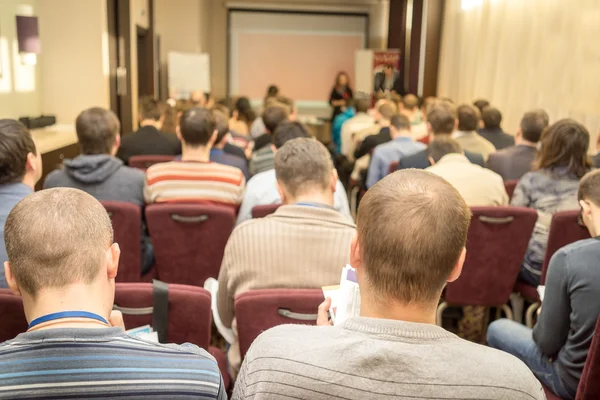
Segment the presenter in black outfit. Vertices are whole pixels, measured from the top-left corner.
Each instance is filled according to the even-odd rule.
[[[330,105],[333,107],[333,111],[331,120],[333,124],[334,118],[338,115],[342,113],[347,105],[349,100],[353,98],[353,93],[350,87],[349,75],[345,72],[339,72],[337,75],[334,87],[332,89],[329,100]]]

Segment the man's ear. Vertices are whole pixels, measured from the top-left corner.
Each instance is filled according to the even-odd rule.
[[[179,140],[179,141],[183,143],[183,139],[181,134],[181,130],[179,125],[177,125],[176,130],[176,135]]]
[[[276,188],[279,195],[281,199],[281,204],[288,204],[287,201],[288,201],[288,197],[283,187],[283,185],[281,185],[279,181],[276,181]]]
[[[26,167],[26,173],[35,178],[35,184],[41,178],[42,172],[42,168],[41,155],[32,153],[31,152],[27,154]]]
[[[12,293],[17,296],[21,296],[21,291],[13,274],[11,268],[9,261],[5,261],[4,264],[5,279]]]
[[[447,282],[454,282],[460,277],[462,270],[466,257],[466,247],[464,247],[455,266],[454,267],[448,279],[447,278]]]
[[[351,241],[350,254],[350,262],[351,266],[357,270],[357,273],[360,269],[362,275],[362,260],[360,252],[360,245],[357,232],[356,231]]]
[[[215,129],[212,134],[209,140],[208,144],[211,146],[213,146],[215,143],[216,139],[218,135],[218,131],[219,130]]]
[[[515,139],[516,141],[521,139],[522,137],[522,132],[521,128],[518,128],[515,134]]]
[[[330,176],[330,183],[329,181],[330,188],[334,194],[336,192],[338,177],[338,173],[336,169],[334,168],[333,167]]]
[[[434,159],[430,156],[428,156],[428,159],[430,163],[432,166],[436,164],[435,163]]]
[[[116,278],[118,270],[120,255],[120,249],[118,243],[113,243],[106,251],[106,257],[107,277],[109,280],[113,280]]]

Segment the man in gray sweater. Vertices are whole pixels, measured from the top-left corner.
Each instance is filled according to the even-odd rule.
[[[488,345],[513,354],[523,360],[531,369],[541,382],[562,399],[574,399],[594,333],[595,326],[600,313],[600,170],[595,170],[582,178],[579,185],[578,197],[581,208],[581,219],[588,229],[592,238],[573,243],[562,248],[552,257],[547,274],[545,294],[541,313],[533,330],[509,320],[498,320],[491,324],[488,331]]]
[[[351,243],[350,256],[360,288],[360,317],[351,318],[336,326],[317,326],[285,325],[269,330],[257,338],[247,354],[236,384],[233,399],[392,399],[475,399],[540,400],[545,399],[541,386],[525,364],[509,354],[463,340],[435,324],[437,304],[445,284],[458,279],[466,256],[465,247],[471,212],[459,192],[443,179],[429,172],[409,169],[389,175],[373,186],[361,201],[357,222],[357,234]],[[328,325],[326,313],[330,304],[327,300],[320,308],[318,325]]]
[[[145,205],[143,193],[145,182],[145,175],[142,171],[125,166],[123,162],[115,156],[120,144],[120,123],[117,117],[112,111],[96,107],[82,111],[76,119],[76,131],[81,151],[81,155],[71,160],[65,160],[61,169],[51,172],[47,177],[44,183],[44,188],[67,187],[83,190],[100,201],[116,201],[133,203],[141,207]],[[153,253],[151,244],[144,228],[142,234],[142,273],[146,272],[153,266]]]

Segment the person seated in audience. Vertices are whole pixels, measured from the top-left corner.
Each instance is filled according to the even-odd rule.
[[[498,109],[494,107],[489,106],[484,108],[481,114],[484,127],[477,130],[478,134],[493,144],[496,150],[501,150],[515,145],[515,138],[511,135],[504,132],[501,127],[502,115]]]
[[[285,104],[277,102],[270,102],[270,104],[263,113],[262,118],[264,122],[266,131],[263,135],[256,139],[253,153],[250,160],[250,172],[254,175],[269,170],[273,168],[274,153],[272,147],[272,134],[280,123],[289,119],[290,115],[290,110]]]
[[[230,121],[230,126],[231,130],[238,134],[248,137],[253,122],[256,118],[256,114],[253,109],[248,98],[246,97],[239,97],[234,104],[233,112]]]
[[[419,98],[412,94],[408,94],[402,98],[402,109],[401,113],[407,116],[411,124],[411,134],[414,140],[419,140],[426,136],[427,136],[428,132],[426,122],[425,122],[419,107]]]
[[[436,325],[436,308],[445,285],[458,279],[466,256],[465,248],[471,212],[461,195],[447,182],[434,174],[420,170],[405,170],[387,176],[367,191],[359,206],[356,235],[351,244],[350,261],[355,270],[360,290],[360,316],[350,318],[334,326],[328,326],[329,298],[319,307],[317,327],[298,325],[282,325],[262,333],[254,342],[245,357],[233,394],[233,399],[265,398],[264,392],[270,392],[271,398],[320,399],[342,398],[351,400],[403,398],[438,399],[505,399],[518,400],[545,399],[540,383],[522,362],[509,354],[464,340]]]
[[[224,152],[247,160],[248,159],[246,150],[239,146],[234,143],[233,134],[230,128],[229,130],[228,141],[224,144],[223,149]],[[213,110],[219,111],[227,116],[231,115],[231,111],[228,107],[223,104],[217,103],[213,108]],[[248,153],[250,153],[252,149],[249,149]]]
[[[26,197],[13,208],[6,222],[6,245],[9,261],[3,264],[8,284],[13,294],[21,297],[29,329],[13,339],[0,344],[0,356],[6,373],[0,384],[1,395],[13,398],[40,398],[143,397],[145,392],[161,398],[175,398],[191,396],[214,399],[226,399],[225,388],[215,359],[203,349],[191,344],[180,345],[155,343],[129,336],[124,330],[123,318],[120,312],[112,311],[120,252],[118,244],[114,243],[111,221],[104,208],[96,199],[82,191],[68,188],[57,188],[37,192]]]
[[[453,133],[453,138],[456,139],[463,149],[469,151],[483,155],[484,161],[487,161],[490,154],[494,153],[496,149],[493,144],[486,139],[479,135],[476,131],[478,127],[480,116],[478,109],[473,106],[464,104],[458,107],[457,111],[458,121],[458,130]]]
[[[502,176],[505,181],[512,180],[518,180],[526,173],[532,170],[537,152],[537,147],[542,131],[548,126],[549,120],[548,114],[543,110],[540,109],[526,112],[520,123],[520,127],[515,136],[516,145],[496,152],[490,155],[487,164],[488,168]]]
[[[42,164],[40,155],[29,131],[21,122],[10,119],[0,119],[0,288],[8,288],[4,275],[4,270],[2,266],[7,259],[4,240],[4,226],[9,213],[18,202],[34,191],[35,186],[42,174]]]
[[[179,131],[177,135],[182,142],[182,160],[152,165],[146,172],[146,179],[145,196],[147,203],[178,202],[188,202],[203,201],[238,207],[241,202],[245,185],[245,179],[242,171],[238,168],[226,165],[210,162],[210,152],[218,135],[215,119],[211,110],[200,108],[192,108],[184,113],[181,118]]]
[[[456,113],[454,108],[450,103],[442,101],[433,102],[428,108],[427,117],[428,128],[430,133],[429,142],[434,140],[439,137],[449,137],[454,132],[457,122]],[[431,166],[430,160],[426,150],[422,150],[414,154],[406,157],[402,157],[399,161],[398,170],[406,169],[410,168],[423,169],[427,168]],[[472,163],[484,167],[484,162],[483,158],[480,154],[467,151],[463,151],[466,158]]]
[[[214,147],[210,151],[210,161],[238,168],[242,171],[246,180],[250,178],[250,173],[248,167],[248,163],[245,157],[244,158],[234,155],[225,152],[225,147],[228,143],[229,137],[229,127],[227,115],[217,110],[213,110],[213,114],[215,119],[216,128],[218,133],[216,138]]]
[[[378,111],[380,130],[378,133],[365,137],[355,151],[354,154],[355,159],[359,159],[365,155],[369,154],[376,147],[381,144],[388,142],[392,140],[389,125],[393,115],[397,114],[397,108],[393,102],[388,101],[384,101],[377,110]]]
[[[52,171],[45,179],[44,188],[68,187],[82,190],[88,193],[100,201],[115,201],[132,203],[141,207],[145,205],[144,196],[145,174],[140,170],[126,166],[121,159],[115,157],[120,144],[120,123],[117,117],[112,111],[96,107],[82,111],[76,119],[75,126],[81,153],[77,158],[64,160],[62,168]],[[153,248],[144,223],[142,229],[142,274],[148,272],[154,264]]]
[[[507,205],[509,200],[502,177],[492,171],[470,162],[463,153],[460,145],[456,140],[447,136],[435,138],[429,145],[427,150],[432,166],[426,170],[440,176],[454,186],[463,197],[469,206],[494,206]]]
[[[370,102],[369,98],[361,98],[358,94],[355,103],[355,108],[356,114],[351,118],[344,122],[341,128],[341,142],[339,152],[348,158],[353,157],[355,138],[356,133],[372,126],[375,125],[375,118],[369,114]]]
[[[390,120],[385,120],[379,110],[383,104],[389,103],[393,107],[397,108],[391,100],[383,98],[378,100],[375,104],[373,109],[368,112],[373,115],[375,123],[360,130],[355,131],[352,135],[352,140],[350,143],[350,147],[347,151],[348,155],[344,154],[350,161],[355,161],[355,152],[360,146],[363,140],[367,137],[378,134],[383,128],[389,128]],[[369,158],[367,157],[367,162],[364,168],[366,170]]]
[[[411,131],[411,123],[407,116],[400,114],[396,114],[391,118],[390,127],[390,133],[392,141],[380,145],[375,148],[373,152],[368,170],[366,185],[369,188],[385,177],[389,172],[390,164],[406,156],[409,156],[419,151],[427,149],[425,145],[421,143],[413,141]]]
[[[165,117],[164,113],[164,105],[160,102],[151,98],[144,98],[141,103],[139,112],[140,128],[135,132],[122,138],[118,151],[116,155],[127,165],[131,156],[146,155],[177,155],[181,153],[181,144],[174,135],[166,133],[160,131]]]
[[[587,129],[576,121],[569,119],[563,119],[551,125],[544,130],[541,137],[541,146],[536,158],[532,172],[526,173],[517,184],[510,205],[533,208],[538,211],[538,217],[531,240],[522,265],[519,279],[534,286],[539,286],[542,265],[545,255],[550,225],[553,213],[560,211],[578,209],[577,192],[579,181],[589,170],[591,166],[587,154],[590,138]]]
[[[263,120],[261,116],[258,116],[253,122],[250,130],[250,134],[253,139],[257,138],[265,133],[265,125]],[[279,88],[274,85],[270,85],[267,90],[266,96],[265,96],[263,105],[265,109],[268,107],[268,103],[270,99],[276,98],[279,94]]]
[[[231,327],[234,319],[234,301],[236,296],[248,290],[270,288],[319,288],[339,282],[341,270],[349,261],[350,243],[356,227],[333,207],[338,178],[329,153],[325,146],[313,138],[298,138],[286,142],[275,154],[276,186],[283,203],[273,215],[245,222],[237,227],[232,234],[226,247],[219,275],[218,308],[221,320],[226,327]],[[234,343],[228,354],[230,364],[235,374],[241,363],[238,344]]]
[[[276,187],[276,172],[274,168],[255,175],[249,180],[238,215],[237,220],[238,225],[247,220],[252,219],[252,209],[256,206],[282,203],[282,199]],[[299,122],[287,121],[283,121],[275,130],[272,136],[273,143],[272,146],[276,155],[278,150],[288,141],[297,138],[307,138],[311,136],[309,132],[305,126]],[[334,198],[334,208],[349,220],[353,222],[348,203],[348,198],[342,184],[338,178]]]
[[[488,345],[515,355],[527,364],[540,381],[562,399],[574,399],[592,340],[596,323],[600,314],[600,269],[597,264],[600,259],[600,171],[596,170],[585,175],[579,184],[578,197],[581,210],[581,219],[589,231],[592,238],[575,242],[560,249],[551,259],[546,278],[546,288],[540,315],[533,330],[513,321],[504,319],[493,322],[488,329]]]
[[[332,121],[332,140],[335,147],[334,148],[336,154],[340,154],[341,148],[341,135],[342,129],[344,124],[351,119],[356,115],[355,100],[351,98],[347,100],[347,105],[342,113],[338,114]]]

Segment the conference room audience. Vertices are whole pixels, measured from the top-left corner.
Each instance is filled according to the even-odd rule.
[[[266,171],[273,168],[274,152],[272,148],[272,135],[279,124],[289,119],[290,113],[290,109],[284,104],[276,101],[272,101],[262,114],[262,118],[265,126],[265,132],[255,140],[254,151],[250,160],[250,172],[253,175]]]
[[[351,118],[344,122],[341,129],[341,142],[339,150],[340,153],[349,159],[353,157],[356,139],[356,133],[375,125],[375,117],[369,115],[370,100],[365,98],[357,98],[355,101],[355,108],[356,114]]]
[[[336,75],[335,82],[330,94],[329,101],[330,106],[333,108],[331,119],[332,123],[336,116],[342,113],[348,105],[348,101],[354,97],[353,92],[350,85],[350,80],[349,75],[345,72],[341,71]]]
[[[369,188],[385,177],[389,172],[390,164],[398,161],[404,157],[409,156],[419,151],[426,149],[426,147],[423,143],[415,142],[412,137],[411,130],[411,123],[408,117],[402,114],[396,114],[391,119],[389,128],[390,130],[391,141],[380,145],[375,148],[373,152],[368,170],[366,184],[367,188]]]
[[[458,107],[457,110],[458,123],[457,130],[453,133],[453,138],[456,139],[463,149],[469,151],[483,155],[484,161],[487,161],[489,155],[495,152],[496,150],[493,144],[481,136],[476,132],[480,119],[480,113],[476,107],[465,104]]]
[[[378,114],[378,119],[380,131],[377,133],[366,137],[356,149],[354,153],[354,158],[358,160],[365,155],[369,154],[376,147],[381,144],[388,142],[392,140],[389,127],[392,116],[398,113],[396,105],[389,101],[384,101],[377,110]]]
[[[3,397],[18,398],[58,398],[123,397],[138,398],[148,394],[163,398],[175,398],[191,396],[213,399],[227,399],[218,366],[214,358],[204,350],[192,344],[179,345],[154,343],[125,334],[122,315],[112,310],[120,252],[119,245],[113,242],[113,230],[110,218],[102,205],[90,195],[77,189],[60,188],[41,191],[29,195],[14,207],[7,218],[5,236],[9,262],[5,263],[7,282],[13,294],[21,297],[29,329],[15,338],[0,344],[0,358],[4,364],[4,374],[0,387]]]
[[[438,302],[446,282],[458,280],[466,255],[465,247],[471,212],[461,195],[443,179],[427,171],[407,170],[389,175],[371,188],[361,201],[358,212],[357,233],[351,244],[350,259],[360,285],[360,317],[350,318],[335,326],[329,326],[327,312],[331,302],[327,301],[319,307],[318,326],[284,325],[266,331],[255,340],[245,358],[234,389],[233,399],[286,397],[300,399],[388,399],[394,397],[439,399],[443,398],[504,399],[518,400],[545,399],[540,383],[523,363],[516,358],[503,352],[463,340],[435,324]]]
[[[453,105],[444,101],[436,101],[428,107],[427,117],[429,133],[429,141],[435,140],[435,138],[449,136],[454,132],[457,122],[455,109]],[[411,168],[422,169],[429,168],[431,164],[427,150],[422,150],[414,154],[406,157],[402,157],[399,161],[398,170]],[[483,157],[479,154],[468,151],[463,151],[466,158],[472,163],[484,167],[484,162]]]
[[[494,107],[489,106],[484,108],[481,115],[484,127],[477,130],[478,134],[493,144],[496,150],[501,150],[515,145],[515,139],[512,135],[505,133],[501,127],[502,115],[498,109]]]
[[[515,136],[515,141],[516,145],[496,152],[490,155],[487,164],[488,168],[502,176],[505,181],[512,180],[518,180],[526,173],[532,170],[534,161],[537,154],[537,146],[542,132],[549,125],[549,119],[548,114],[543,110],[540,109],[526,112],[520,123],[520,127]]]
[[[258,117],[254,120],[250,129],[250,134],[253,139],[257,138],[265,133],[265,125],[262,116],[256,116]],[[268,103],[270,99],[276,98],[279,94],[279,88],[275,85],[271,85],[267,88],[267,92],[264,99],[263,104],[264,109],[268,108]]]
[[[122,138],[116,156],[127,165],[131,156],[148,155],[176,155],[181,154],[181,144],[174,135],[160,131],[165,117],[164,112],[165,106],[160,102],[151,98],[142,99],[139,111],[140,127],[137,131]]]
[[[533,331],[521,324],[504,319],[493,322],[488,328],[488,344],[495,348],[511,353],[526,363],[540,381],[562,399],[574,399],[592,340],[596,323],[600,314],[600,270],[598,263],[600,256],[600,171],[596,170],[585,175],[579,184],[578,198],[581,209],[581,219],[589,231],[592,238],[570,244],[559,250],[551,259],[545,282],[546,288],[541,312]]]
[[[227,165],[238,168],[242,171],[246,180],[250,179],[250,172],[248,166],[248,161],[244,158],[225,152],[225,147],[228,143],[229,137],[229,128],[227,115],[217,110],[213,110],[217,132],[217,136],[214,145],[211,149],[209,158],[211,162]]]
[[[241,206],[238,213],[236,225],[252,218],[252,209],[256,206],[261,205],[280,204],[282,200],[276,186],[277,179],[275,169],[272,169],[262,172],[254,176],[248,181]],[[312,136],[304,125],[298,122],[292,121],[283,121],[277,128],[272,136],[275,153],[288,141],[297,138],[308,138]],[[347,218],[349,221],[353,221],[350,211],[348,202],[348,198],[342,184],[338,178],[334,198],[334,208]]]
[[[349,262],[350,244],[356,226],[333,207],[337,181],[337,174],[328,151],[324,145],[312,138],[298,138],[286,142],[275,154],[276,185],[283,203],[273,215],[245,222],[237,227],[232,234],[226,247],[219,275],[218,309],[221,320],[226,327],[231,327],[234,319],[234,301],[236,296],[248,290],[271,288],[317,288],[338,283],[342,268]],[[229,364],[235,375],[239,369],[241,362],[237,341],[230,348],[228,354]]]
[[[192,108],[183,114],[180,121],[180,129],[177,136],[182,142],[182,161],[174,161],[152,165],[146,172],[145,198],[147,203],[206,201],[236,207],[240,204],[244,193],[245,179],[242,171],[238,168],[226,165],[210,162],[210,152],[218,135],[215,119],[211,111],[203,108]]]
[[[38,151],[29,130],[20,122],[12,119],[0,119],[0,288],[7,288],[3,265],[7,258],[4,239],[4,227],[9,213],[18,202],[33,192],[36,184],[42,176],[42,165],[41,156]]]
[[[590,138],[587,129],[576,121],[569,119],[563,119],[551,125],[543,131],[541,138],[541,145],[534,164],[533,171],[525,174],[516,186],[511,202],[512,205],[532,208],[538,211],[538,219],[521,268],[520,279],[534,286],[539,286],[542,266],[546,250],[550,224],[553,213],[560,211],[578,209],[577,192],[579,181],[589,170],[591,166],[587,154]]]
[[[412,94],[408,94],[402,98],[402,108],[401,113],[407,116],[411,124],[411,134],[414,140],[420,140],[427,136],[428,130],[426,123],[419,107],[419,98]]]
[[[462,152],[462,148],[456,140],[447,136],[445,137],[438,137],[430,143],[427,150],[432,166],[426,170],[440,176],[455,187],[469,206],[499,206],[508,204],[509,198],[501,176],[485,168],[471,163]]]

